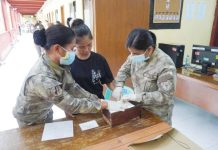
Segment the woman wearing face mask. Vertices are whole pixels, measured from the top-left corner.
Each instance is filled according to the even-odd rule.
[[[76,113],[95,113],[102,109],[107,108],[107,103],[99,99],[94,95],[84,90],[73,80],[68,67],[74,60],[75,54],[72,50],[75,44],[75,35],[71,29],[66,27],[62,25],[55,25],[50,27],[46,30],[40,30],[34,33],[34,42],[37,44],[42,46],[46,50],[46,54],[42,55],[33,67],[27,76],[25,81],[18,96],[16,105],[13,111],[13,113],[18,122],[19,126],[22,127],[29,125],[33,125],[41,123],[51,122],[53,118],[53,113],[52,109],[53,103],[59,107],[69,114]]]
[[[142,103],[143,107],[148,110],[159,116],[163,120],[171,124],[171,120],[173,105],[173,96],[175,91],[176,75],[176,69],[174,64],[170,57],[161,50],[156,47],[156,38],[155,34],[147,30],[138,28],[133,30],[128,37],[126,46],[131,54],[127,59],[118,72],[115,82],[116,87],[112,94],[113,97],[119,100],[120,99],[124,101],[134,101]],[[123,96],[121,94],[122,87],[124,86],[125,80],[130,77],[131,77],[132,82],[135,94],[131,95]]]
[[[103,91],[103,84],[106,84],[112,91],[114,87],[112,83],[114,79],[108,64],[105,58],[99,54],[96,53],[91,51],[92,47],[92,43],[93,37],[91,32],[88,26],[84,24],[84,21],[80,19],[76,19],[72,22],[71,27],[71,29],[75,32],[76,36],[76,55],[75,60],[71,65],[71,73],[76,82],[82,87],[86,90],[93,94],[97,95],[98,97],[103,99],[104,97],[102,93]]]

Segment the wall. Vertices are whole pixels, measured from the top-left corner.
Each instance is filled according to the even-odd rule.
[[[196,44],[209,45],[213,21],[214,19],[215,8],[216,4],[216,0],[184,0],[183,6],[183,10],[181,23],[181,27],[180,29],[176,29],[152,30],[157,36],[157,42],[160,43],[166,43],[183,44],[186,46],[185,51],[185,57],[187,53],[188,54],[191,55],[192,47],[193,44]],[[74,1],[74,0],[67,0],[63,1],[57,0],[48,0],[48,5],[42,9],[43,11],[40,15],[46,18],[47,13],[48,13],[57,9],[58,9],[60,13],[60,6],[64,4],[65,12],[65,21],[69,15],[69,4]],[[79,18],[83,18],[83,0],[75,0],[76,1],[76,17]],[[205,16],[201,19],[196,18],[198,14],[198,7],[201,2],[205,3],[206,7]],[[186,10],[189,4],[193,4],[197,7],[194,10],[192,19],[187,18],[186,15],[187,15]],[[117,31],[117,34],[119,34],[119,31]]]
[[[76,0],[77,5],[77,9],[76,16],[78,18],[82,18],[83,20],[83,0]]]
[[[5,33],[1,33],[0,36],[0,44],[1,42],[0,47],[0,62],[3,61],[7,54],[10,48],[10,43],[12,43],[12,40],[10,32],[3,32]]]
[[[3,14],[1,0],[0,3],[0,34],[5,32],[5,29],[4,18]]]
[[[65,7],[64,8],[64,17],[65,23],[64,23],[66,26],[66,21],[68,17],[72,17],[70,15],[70,3],[76,1],[76,17],[78,18],[82,18],[83,20],[83,1],[81,0],[47,0],[43,6],[39,11],[37,14],[37,18],[42,21],[49,20],[47,16],[49,13],[52,18],[52,13],[54,13],[54,17],[52,20],[51,18],[51,23],[55,23],[55,14],[55,10],[58,10],[58,21],[60,21],[62,20],[61,15],[61,6]]]
[[[18,25],[20,22],[20,15],[16,10],[11,7],[9,3],[5,0],[1,0],[0,3],[1,3],[0,7],[1,19],[0,26],[1,24],[0,37],[0,61],[3,61],[7,55],[10,51],[11,45],[14,43],[19,32],[18,31]],[[5,27],[2,27],[3,26]]]
[[[157,42],[162,43],[173,43],[184,44],[185,46],[185,57],[188,53],[191,57],[192,45],[195,44],[209,45],[210,41],[211,34],[214,17],[216,2],[216,0],[184,0],[183,7],[182,19],[181,24],[181,29],[165,30],[151,30],[156,34],[157,38]],[[201,19],[196,18],[198,15],[198,7],[201,2],[205,3],[206,7],[205,15],[206,16]],[[186,14],[187,5],[191,3],[195,4],[196,8],[193,13],[193,19],[190,19],[186,17],[187,13]]]
[[[11,14],[10,11],[10,5],[7,1],[6,4],[6,9],[7,7],[6,11],[7,9],[8,22],[9,30],[13,29],[12,28]]]

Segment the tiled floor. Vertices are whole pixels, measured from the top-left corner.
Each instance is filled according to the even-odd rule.
[[[218,117],[211,114],[197,107],[178,100],[175,101],[175,106],[173,114],[173,127],[177,129],[201,147],[206,150],[218,150]]]
[[[12,128],[17,127],[16,120],[13,118],[12,113],[12,109],[15,104],[17,95],[18,95],[21,86],[24,79],[30,68],[36,60],[37,58],[37,54],[34,47],[32,39],[30,34],[26,34],[19,38],[20,40],[11,51],[7,58],[0,67],[0,98],[1,102],[0,107],[0,120],[1,118],[0,130],[3,130]]]
[[[33,43],[31,34],[27,34],[20,37],[20,42],[18,42],[5,61],[3,65],[0,66],[0,98],[1,102],[0,107],[0,121],[1,119],[0,127],[0,131],[17,128],[17,124],[12,114],[12,109],[15,104],[17,95],[18,95],[20,88],[25,77],[32,65],[34,64],[38,57]],[[175,106],[173,116],[173,127],[177,129],[197,144],[204,149],[209,150],[218,150],[218,117],[212,115],[204,111],[199,108],[183,102],[176,99]],[[63,112],[58,108],[54,106],[54,118],[60,118],[65,116]]]

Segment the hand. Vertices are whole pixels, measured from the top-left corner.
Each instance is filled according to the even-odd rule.
[[[112,95],[112,97],[116,100],[120,100],[122,93],[122,87],[117,87],[113,90]]]
[[[108,104],[105,100],[101,99],[100,98],[101,108],[102,109],[107,109],[108,108]]]
[[[136,95],[134,94],[127,94],[129,95],[124,95],[121,97],[121,101],[125,102],[132,101],[136,101]]]

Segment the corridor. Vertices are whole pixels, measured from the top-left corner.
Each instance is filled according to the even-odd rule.
[[[19,91],[26,76],[31,68],[37,60],[38,59],[38,55],[33,42],[32,34],[30,33],[26,33],[21,36],[20,36],[18,41],[11,50],[11,51],[6,59],[2,63],[0,67],[0,100],[4,101],[0,106],[0,116],[1,122],[0,127],[0,131],[6,130],[19,127],[18,126],[16,120],[13,116],[12,114],[12,110],[15,105],[17,96],[18,96],[19,92]],[[63,112],[59,109],[56,107],[53,109],[58,110],[54,114],[54,118],[59,118],[65,116]]]

